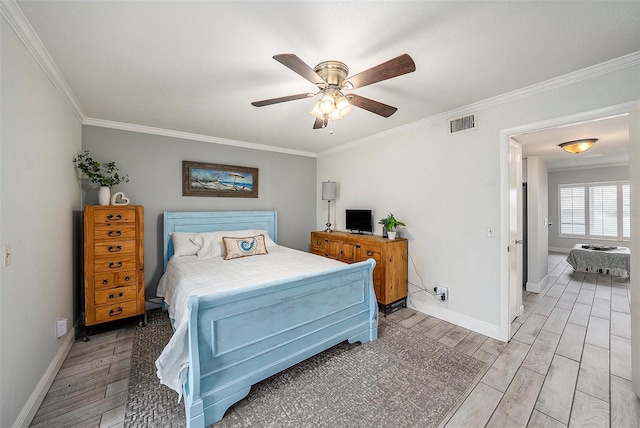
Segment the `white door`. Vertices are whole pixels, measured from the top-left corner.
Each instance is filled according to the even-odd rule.
[[[510,223],[509,246],[509,319],[511,323],[517,316],[521,315],[522,309],[522,228],[522,146],[510,138],[509,157],[509,215]]]

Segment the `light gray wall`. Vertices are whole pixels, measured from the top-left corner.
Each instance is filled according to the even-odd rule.
[[[315,227],[316,193],[316,162],[315,158],[222,145],[84,125],[82,133],[83,149],[89,149],[97,161],[115,161],[121,172],[128,173],[130,180],[113,188],[112,192],[123,191],[133,204],[144,206],[145,222],[145,269],[146,299],[153,298],[162,272],[162,212],[167,211],[214,211],[275,209],[278,213],[278,243],[308,252],[310,233]],[[259,168],[259,198],[182,197],[182,160]],[[86,183],[83,187],[83,205],[97,204],[97,189]]]
[[[81,147],[81,124],[4,18],[0,18],[1,43],[0,140],[0,238],[2,245],[11,244],[11,265],[0,269],[0,427],[27,426],[48,388],[47,379],[53,380],[57,369],[54,363],[62,361],[73,340],[72,334],[57,340],[55,324],[58,317],[67,318],[71,327],[74,317],[74,300],[73,295],[78,249],[78,230],[74,215],[80,208],[80,190],[71,160]]]
[[[447,117],[436,117],[359,141],[346,147],[324,153],[318,157],[318,180],[331,179],[339,183],[340,191],[336,204],[337,228],[344,228],[344,208],[354,206],[372,208],[376,219],[391,211],[408,225],[400,233],[409,239],[409,279],[411,283],[409,304],[418,310],[493,337],[504,336],[509,324],[503,302],[507,299],[508,281],[507,247],[508,216],[508,140],[503,134],[527,126],[640,100],[640,66],[636,65],[561,85],[540,85],[526,94],[471,107],[466,113],[478,111],[478,129],[453,135],[447,133]],[[449,301],[441,302],[418,289],[437,285],[449,287]],[[316,219],[317,228],[326,222],[326,205],[319,204]],[[487,224],[496,226],[496,238],[487,237]],[[380,226],[376,224],[375,234],[380,234]]]
[[[554,251],[559,251],[568,252],[575,244],[584,242],[603,245],[629,246],[629,241],[621,241],[563,238],[559,237],[559,228],[560,224],[558,216],[558,188],[560,184],[568,184],[617,181],[629,180],[629,165],[619,166],[563,170],[552,170],[548,172],[549,182],[549,217],[553,224],[549,229],[549,248]]]

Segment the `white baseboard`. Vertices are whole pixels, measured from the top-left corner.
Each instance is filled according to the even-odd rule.
[[[526,288],[525,286],[526,291],[531,292],[539,293],[547,286],[549,282],[549,278],[547,274],[539,283],[526,282]]]
[[[568,254],[569,253],[571,249],[566,248],[554,247],[549,247],[548,250],[550,252],[555,252]]]
[[[444,308],[428,305],[415,299],[411,299],[412,302],[407,301],[407,306],[418,311],[426,314],[460,326],[492,338],[499,340],[499,326],[487,323]]]
[[[28,428],[34,417],[56,376],[75,340],[75,328],[71,328],[67,333],[62,344],[54,358],[33,392],[25,404],[13,426],[15,428]]]

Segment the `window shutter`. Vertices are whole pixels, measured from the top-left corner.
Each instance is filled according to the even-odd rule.
[[[589,215],[590,235],[597,236],[617,237],[618,233],[617,198],[617,185],[602,185],[600,186],[593,186],[589,187]]]
[[[572,237],[589,239],[630,240],[630,184],[626,181],[624,182],[591,183],[577,184],[559,184],[559,216],[560,222],[559,237]]]
[[[561,226],[560,233],[566,235],[580,235],[584,236],[586,232],[585,227],[585,191],[584,187],[561,187],[560,191],[561,203]]]

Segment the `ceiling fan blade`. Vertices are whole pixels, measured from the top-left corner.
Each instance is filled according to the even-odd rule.
[[[312,93],[303,93],[305,94],[300,94],[270,99],[259,101],[255,101],[251,103],[253,106],[260,107],[268,105],[274,104],[306,98],[316,95]]]
[[[347,98],[351,104],[355,106],[369,111],[384,117],[389,117],[397,111],[397,108],[383,103],[360,96],[353,94],[347,96]]]
[[[324,115],[324,117],[323,119],[317,118],[316,119],[313,126],[313,129],[323,129],[327,126],[329,117],[329,115]]]
[[[294,54],[280,54],[272,56],[275,60],[281,63],[306,79],[315,85],[325,86],[329,84],[309,66],[307,64]]]
[[[412,58],[408,54],[404,54],[369,69],[353,76],[347,79],[351,84],[353,89],[359,88],[368,85],[392,78],[415,71],[416,67]]]

